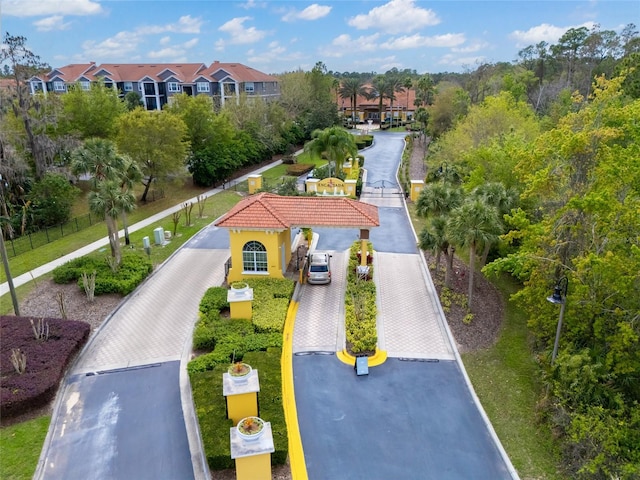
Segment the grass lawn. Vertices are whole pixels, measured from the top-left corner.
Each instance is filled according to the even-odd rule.
[[[2,450],[0,454],[0,475],[3,480],[27,480],[32,479],[47,432],[51,418],[50,416],[43,416],[22,423],[0,429],[0,444]]]
[[[539,387],[537,380],[537,369],[528,344],[526,317],[514,304],[506,301],[505,320],[499,340],[491,349],[461,355],[463,362],[477,394],[499,438],[521,478],[526,479],[539,479],[558,480],[562,478],[557,471],[559,456],[553,443],[551,432],[536,420],[536,401],[538,397]],[[503,278],[494,282],[506,299],[517,290],[513,281]]]

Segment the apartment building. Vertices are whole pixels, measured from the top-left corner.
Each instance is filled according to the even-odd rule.
[[[158,110],[171,101],[171,96],[183,93],[190,95],[206,95],[212,97],[216,105],[221,106],[230,101],[237,101],[242,93],[250,97],[258,97],[268,100],[280,98],[280,88],[277,78],[239,63],[224,63],[216,61],[208,66],[204,63],[148,64],[97,64],[93,62],[82,64],[73,64],[53,69],[47,74],[33,77],[29,81],[30,90],[33,95],[37,92],[64,94],[74,84],[87,91],[92,84],[102,79],[107,87],[116,88],[122,97],[131,91],[138,94],[147,110]]]

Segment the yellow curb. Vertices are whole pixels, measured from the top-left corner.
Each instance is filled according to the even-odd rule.
[[[379,366],[385,362],[387,358],[387,352],[383,350],[376,349],[375,354],[372,356],[368,357],[368,366],[371,367]],[[355,365],[355,357],[347,352],[345,349],[336,353],[339,360],[348,365],[353,366]]]
[[[293,344],[293,333],[294,323],[299,303],[296,301],[291,301],[287,314],[283,334],[283,344],[281,361],[282,389],[283,406],[288,435],[288,440],[289,460],[291,473],[294,480],[307,480],[308,477],[298,422],[294,388],[292,358]]]

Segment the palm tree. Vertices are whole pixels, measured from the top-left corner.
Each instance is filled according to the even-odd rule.
[[[500,223],[497,209],[480,199],[474,199],[464,203],[460,206],[451,211],[447,225],[447,230],[453,242],[461,246],[467,246],[469,250],[469,264],[468,305],[470,311],[472,307],[473,293],[473,285],[477,246],[494,241],[500,231]]]
[[[135,184],[141,181],[143,177],[143,173],[138,164],[129,157],[125,157],[125,162],[120,180],[120,187],[123,192],[130,192]],[[123,226],[125,237],[125,245],[130,245],[130,241],[128,228],[127,215],[128,211],[124,208],[122,211]]]
[[[360,79],[356,77],[350,77],[343,80],[339,91],[341,98],[348,98],[351,104],[352,128],[355,123],[355,112],[357,105],[357,100],[358,96],[366,96],[367,91]]]
[[[453,268],[453,260],[455,252],[455,248],[450,238],[447,220],[451,211],[460,206],[463,200],[463,191],[458,187],[453,187],[444,183],[436,182],[427,184],[420,194],[416,203],[416,214],[422,217],[432,218],[431,227],[431,231],[425,233],[424,244],[427,249],[432,249],[437,246],[444,253],[447,260],[445,275],[445,286],[450,287]],[[435,219],[439,219],[436,223]]]
[[[118,241],[118,232],[111,229],[117,228],[117,222],[106,214],[103,208],[104,204],[109,204],[109,211],[115,206],[121,203],[113,201],[116,197],[106,185],[112,183],[118,186],[122,198],[133,198],[131,207],[128,202],[122,201],[122,208],[123,222],[125,229],[125,239],[127,246],[129,242],[128,229],[126,214],[135,208],[135,198],[130,192],[132,186],[142,178],[142,172],[137,163],[126,156],[117,153],[114,143],[108,140],[95,138],[87,140],[82,147],[72,153],[71,171],[75,175],[88,174],[92,176],[94,188],[90,195],[89,200],[97,204],[97,208],[90,207],[93,212],[99,215],[105,215],[112,256],[116,259],[116,264],[120,265],[120,254],[119,241],[114,244],[114,239]]]
[[[108,232],[108,236],[112,257],[115,261],[115,265],[120,265],[121,261],[121,254],[118,229],[117,224],[117,218],[120,212],[131,212],[135,207],[135,196],[129,191],[123,191],[119,183],[113,180],[106,180],[99,183],[97,189],[90,192],[88,197],[90,210],[97,215],[104,215]]]
[[[406,90],[406,107],[408,113],[409,105],[409,95],[410,91],[413,86],[413,82],[411,77],[406,77],[403,83],[403,86]]]
[[[398,76],[390,76],[388,80],[388,92],[390,101],[391,121],[391,127],[393,127],[394,120],[393,109],[393,105],[395,98],[396,100],[395,93],[404,93],[403,82]]]
[[[97,138],[93,138],[85,141],[83,146],[74,151],[72,155],[71,170],[74,175],[89,174],[93,180],[94,188],[100,182],[107,179],[118,177],[123,170],[125,165],[125,158],[117,154],[115,144],[109,140]]]
[[[341,171],[344,160],[348,157],[356,158],[358,151],[354,136],[343,128],[335,126],[321,130],[315,130],[312,134],[312,139],[306,143],[304,148],[305,152],[318,156],[326,156],[329,162],[334,168],[334,177]]]
[[[518,196],[517,192],[513,189],[506,189],[503,183],[498,182],[491,182],[480,185],[473,190],[473,195],[481,199],[490,205],[496,208],[500,219],[506,214],[510,212],[517,202]],[[485,266],[492,243],[486,243],[481,261],[481,265]],[[504,230],[502,221],[500,220],[501,232]]]
[[[415,99],[416,106],[429,106],[432,102],[432,97],[435,92],[435,86],[434,82],[432,78],[429,74],[424,74],[418,81],[416,87],[416,101]]]
[[[441,256],[444,253],[448,261],[450,257],[452,262],[452,256],[449,255],[450,244],[447,235],[446,227],[447,223],[445,218],[441,217],[436,217],[431,219],[431,221],[429,225],[422,229],[419,235],[419,248],[423,250],[432,250],[436,255],[435,275],[438,276]],[[447,270],[450,271],[449,262],[447,264]]]
[[[390,87],[389,78],[383,75],[378,75],[373,79],[372,84],[373,88],[369,94],[370,98],[377,98],[379,103],[379,121],[382,126],[382,121],[383,103],[385,98],[389,98],[393,95],[390,91]]]

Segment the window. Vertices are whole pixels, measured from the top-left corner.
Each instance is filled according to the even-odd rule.
[[[248,93],[254,93],[254,82],[246,82],[245,85],[245,92]]]
[[[208,82],[197,82],[197,92],[209,92],[210,90],[210,86]]]
[[[65,91],[65,83],[61,81],[55,81],[53,82],[54,86],[54,91]]]
[[[131,82],[124,82],[124,91],[127,92],[133,91],[133,83]]]
[[[267,253],[264,245],[256,241],[250,241],[244,245],[242,254],[243,256],[243,271],[248,272],[268,272],[267,261]]]
[[[81,81],[80,83],[82,90],[86,91],[90,90],[90,82],[88,81]]]
[[[168,82],[168,91],[173,93],[180,92],[180,84],[176,82]]]

